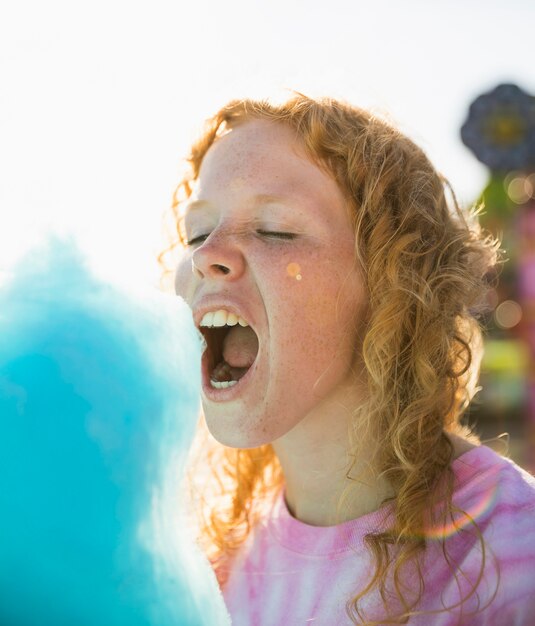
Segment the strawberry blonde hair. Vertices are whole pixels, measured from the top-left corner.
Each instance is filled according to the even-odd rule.
[[[398,130],[369,112],[333,99],[313,99],[298,93],[282,104],[246,99],[231,101],[208,120],[203,133],[191,148],[186,171],[174,194],[170,247],[159,256],[163,268],[170,267],[164,259],[184,245],[181,205],[190,195],[206,152],[225,131],[250,120],[269,120],[293,128],[310,158],[332,175],[349,200],[355,236],[355,259],[363,270],[369,308],[361,349],[368,393],[362,404],[354,408],[351,430],[348,434],[349,452],[357,453],[358,433],[364,429],[380,443],[373,464],[392,487],[396,496],[388,499],[394,513],[390,527],[366,535],[366,544],[374,557],[375,569],[367,586],[349,598],[345,607],[352,623],[369,625],[405,623],[416,610],[425,585],[417,560],[439,528],[457,527],[468,517],[451,503],[455,477],[450,467],[454,450],[447,432],[478,440],[460,421],[475,393],[482,351],[481,314],[484,310],[491,271],[500,261],[500,242],[481,230],[478,219],[480,208],[461,210],[447,181],[436,172],[424,152]],[[190,465],[190,483],[198,511],[198,538],[211,561],[221,586],[225,584],[229,560],[262,515],[264,503],[279,494],[285,480],[271,443],[254,449],[235,449],[222,446],[209,435],[202,415]],[[385,619],[365,620],[361,599],[373,589],[379,592],[384,605]],[[444,611],[460,606],[473,594],[485,571],[485,544],[476,523],[468,516],[482,550],[481,571],[469,595]],[[420,585],[411,590],[402,583],[407,571],[416,571]],[[442,535],[444,558],[448,561],[445,529]],[[348,472],[347,496],[355,484]]]

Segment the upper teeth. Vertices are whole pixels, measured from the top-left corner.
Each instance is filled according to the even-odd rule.
[[[205,313],[200,323],[200,326],[211,327],[234,326],[238,324],[243,327],[250,326],[242,317],[228,311],[220,309],[215,311]]]

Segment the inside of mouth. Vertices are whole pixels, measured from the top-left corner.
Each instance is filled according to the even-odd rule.
[[[232,367],[223,359],[214,368],[211,373],[211,379],[218,382],[231,381],[237,381],[244,376],[247,371],[248,371],[249,367],[240,368]]]
[[[210,358],[210,377],[213,381],[222,382],[239,381],[248,371],[255,359],[258,351],[258,338],[250,327],[243,328],[238,326],[232,327],[208,328],[203,333],[207,342]]]

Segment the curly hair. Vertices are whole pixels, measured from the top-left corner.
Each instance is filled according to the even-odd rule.
[[[453,506],[453,446],[447,432],[478,440],[460,421],[475,393],[482,353],[482,322],[491,271],[500,261],[500,241],[482,230],[479,223],[480,206],[462,211],[447,180],[438,174],[422,150],[393,126],[369,112],[332,98],[316,99],[297,93],[281,104],[246,99],[231,101],[206,122],[204,132],[192,147],[185,174],[177,188],[172,207],[172,234],[169,248],[159,256],[164,269],[167,255],[184,245],[181,207],[190,194],[205,154],[224,132],[252,119],[270,120],[293,128],[311,160],[331,174],[350,202],[355,238],[355,260],[363,270],[369,305],[361,349],[368,393],[363,403],[354,409],[348,444],[356,459],[363,428],[378,443],[373,464],[393,488],[395,495],[387,500],[395,511],[389,529],[367,534],[366,543],[375,559],[375,570],[367,586],[347,601],[346,609],[351,622],[368,626],[406,622],[416,609],[423,592],[423,580],[417,561],[431,537],[442,536],[444,550],[447,526],[457,528],[468,516]],[[197,443],[191,457],[190,479],[199,509],[199,539],[224,587],[227,559],[239,547],[262,514],[262,504],[278,494],[283,485],[283,473],[271,444],[251,449],[226,448],[211,438],[201,417]],[[380,592],[387,616],[380,620],[365,620],[360,600],[373,589]],[[403,587],[404,571],[416,565],[421,585],[415,592]],[[469,595],[474,594],[485,569],[485,549],[483,538],[474,520],[470,520],[482,548],[481,572]],[[349,471],[348,484],[340,503],[350,494],[356,480]],[[392,613],[388,599],[395,598],[396,612]]]

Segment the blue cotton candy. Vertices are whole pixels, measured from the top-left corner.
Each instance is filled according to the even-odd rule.
[[[54,239],[28,253],[0,289],[0,622],[1,626],[228,626],[230,622],[213,572],[187,532],[178,494],[188,448],[191,444],[199,413],[201,337],[195,329],[190,310],[180,298],[154,291],[132,294],[92,276],[75,244]]]

